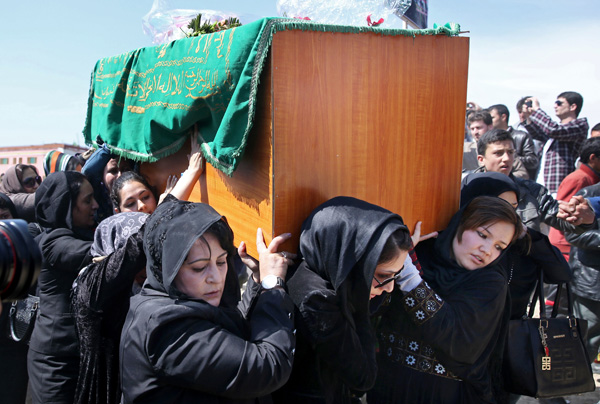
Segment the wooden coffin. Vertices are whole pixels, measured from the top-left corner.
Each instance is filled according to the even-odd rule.
[[[294,237],[283,247],[288,251],[296,251],[302,222],[316,206],[330,198],[340,195],[353,196],[377,204],[400,214],[411,229],[419,219],[423,222],[423,233],[443,229],[459,205],[468,65],[469,38],[434,36],[381,36],[374,33],[338,33],[295,30],[278,32],[274,35],[269,57],[260,81],[258,109],[248,146],[238,169],[229,177],[209,165],[192,193],[191,200],[208,203],[227,218],[235,233],[235,242],[247,241],[250,254],[255,255],[256,227],[261,227],[268,242],[276,235],[290,231]],[[176,154],[151,164],[143,164],[142,171],[157,185],[163,188],[169,174],[182,172],[187,166],[188,144]]]

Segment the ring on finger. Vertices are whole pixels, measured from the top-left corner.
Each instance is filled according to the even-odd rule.
[[[280,255],[285,259],[287,259],[287,256],[285,252],[281,252]]]

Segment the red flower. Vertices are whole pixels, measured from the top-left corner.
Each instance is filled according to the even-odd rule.
[[[308,21],[312,20],[308,17],[299,17],[297,16],[293,18],[297,19],[308,20]]]
[[[385,21],[383,20],[385,19],[381,18],[377,21],[373,22],[371,19],[371,14],[369,14],[366,18],[366,19],[368,26],[371,26],[376,27],[380,25]]]

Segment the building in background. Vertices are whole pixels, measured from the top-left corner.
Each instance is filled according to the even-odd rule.
[[[45,176],[43,165],[45,156],[49,151],[56,150],[66,154],[74,155],[77,153],[84,153],[88,148],[60,143],[53,143],[51,144],[24,146],[0,147],[0,175],[4,174],[8,168],[17,164],[26,164],[33,165],[37,168],[38,172],[42,177]]]

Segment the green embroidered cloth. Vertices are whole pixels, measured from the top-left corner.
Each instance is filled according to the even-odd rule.
[[[92,74],[86,122],[83,132],[87,144],[92,145],[98,134],[109,145],[113,153],[142,162],[152,162],[178,151],[184,143],[192,127],[197,123],[204,157],[214,166],[228,175],[232,175],[242,156],[253,123],[259,80],[273,35],[278,31],[295,29],[353,33],[374,32],[383,35],[415,36],[420,35],[458,35],[460,28],[458,24],[449,24],[424,30],[406,30],[326,25],[303,20],[282,18],[265,18],[243,26],[211,34],[177,40],[165,45],[143,48],[98,61]]]

